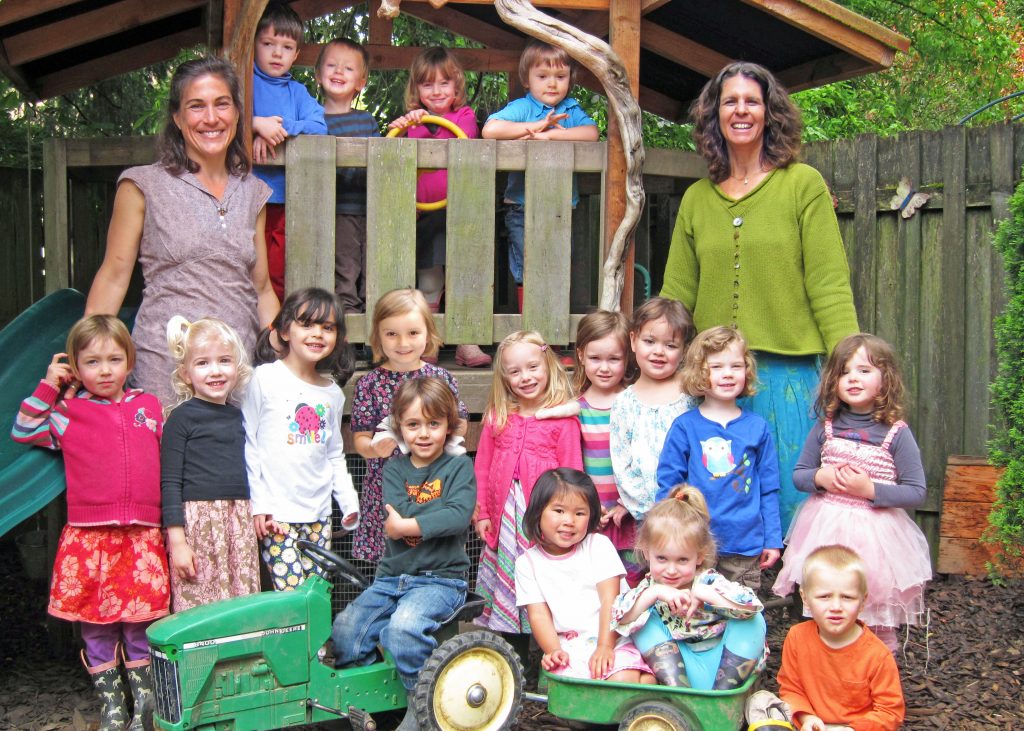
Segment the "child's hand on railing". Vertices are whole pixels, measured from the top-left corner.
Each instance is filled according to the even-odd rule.
[[[546,139],[544,133],[551,128],[563,129],[560,122],[568,118],[569,114],[565,113],[556,114],[553,109],[544,119],[536,123],[527,126],[523,139]]]
[[[279,116],[275,116],[261,117],[257,116],[253,118],[253,130],[256,135],[264,140],[271,147],[283,143],[288,136],[288,133],[283,126],[283,118]]]
[[[403,129],[420,123],[423,117],[429,115],[426,109],[415,109],[392,121],[388,126],[389,129]]]
[[[254,140],[253,145],[253,162],[256,164],[265,164],[268,160],[276,158],[275,148],[262,138],[257,136]]]

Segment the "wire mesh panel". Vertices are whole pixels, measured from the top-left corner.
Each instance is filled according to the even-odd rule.
[[[350,562],[372,582],[376,572],[376,563],[352,558],[352,533],[346,533],[341,526],[342,517],[339,509],[335,505],[332,520],[333,532],[332,549]],[[358,588],[343,579],[338,579],[334,585],[332,597],[332,609],[336,615],[361,592]],[[467,531],[467,543],[466,547],[470,560],[469,588],[473,589],[476,584],[476,575],[483,544],[472,528]],[[363,483],[367,472],[365,459],[357,454],[347,454],[347,465],[356,490],[361,496]]]

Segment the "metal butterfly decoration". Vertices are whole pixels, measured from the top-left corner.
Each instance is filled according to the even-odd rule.
[[[933,194],[913,190],[911,182],[908,177],[902,177],[899,182],[896,189],[896,195],[890,200],[890,209],[900,211],[900,215],[905,219],[910,219],[921,206],[925,205]]]

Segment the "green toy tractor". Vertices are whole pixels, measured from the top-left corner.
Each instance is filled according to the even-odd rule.
[[[316,564],[319,571],[293,592],[264,592],[191,609],[156,622],[148,629],[155,696],[154,725],[167,731],[260,731],[346,718],[354,730],[375,731],[374,713],[405,708],[411,703],[422,729],[495,731],[512,727],[522,700],[523,669],[513,649],[496,635],[482,630],[457,635],[458,622],[471,619],[481,613],[484,602],[471,594],[464,606],[437,631],[438,646],[422,670],[417,686],[408,698],[391,656],[382,650],[378,662],[360,668],[336,669],[323,661],[323,649],[332,629],[329,574],[336,573],[360,588],[368,586],[365,578],[344,559],[311,543],[300,541],[300,547]]]

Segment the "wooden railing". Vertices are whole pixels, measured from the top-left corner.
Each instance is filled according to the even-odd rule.
[[[605,143],[557,142],[529,143],[524,141],[371,139],[300,136],[289,141],[282,164],[287,164],[287,289],[312,285],[334,289],[335,170],[340,167],[366,167],[368,179],[368,231],[366,293],[370,305],[388,289],[415,285],[415,197],[417,169],[448,168],[446,311],[436,317],[446,343],[496,343],[515,329],[538,329],[550,343],[570,343],[584,308],[570,306],[570,288],[575,284],[572,266],[572,174],[596,174],[604,187]],[[133,138],[48,140],[44,152],[46,291],[53,291],[70,285],[69,172],[76,168],[122,167],[151,163],[154,158],[154,138]],[[525,269],[525,300],[522,315],[495,312],[495,271],[504,271],[504,261],[496,268],[496,217],[501,198],[496,182],[501,172],[526,172]],[[644,171],[660,177],[696,178],[703,174],[703,163],[692,153],[651,150]],[[366,342],[367,315],[347,315],[346,325],[350,341]],[[592,246],[598,247],[604,238],[602,229]],[[597,303],[599,294],[594,290],[588,304]]]

